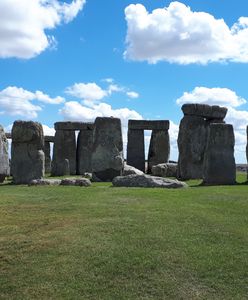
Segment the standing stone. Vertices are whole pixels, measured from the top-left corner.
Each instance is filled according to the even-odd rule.
[[[137,129],[128,129],[128,134],[127,155],[127,164],[136,168],[142,171],[143,172],[145,172],[145,158],[144,137],[144,130],[140,129],[136,130]]]
[[[203,183],[209,185],[222,185],[235,184],[236,170],[235,160],[234,155],[234,142],[235,144],[233,126],[229,124],[211,124],[208,130],[208,134],[206,150],[204,158],[204,164]]]
[[[148,173],[151,173],[152,169],[152,167],[159,164],[168,162],[169,159],[170,149],[169,135],[168,131],[154,130],[152,132],[149,149],[148,156]]]
[[[54,143],[53,154],[52,169],[52,173],[51,171],[52,176],[59,176],[68,175],[68,167],[70,175],[76,175],[76,146],[75,131],[69,130],[56,130]]]
[[[247,140],[246,151],[246,155],[247,161],[248,163],[248,125],[246,129],[247,136]],[[248,167],[247,169],[247,182],[248,180]]]
[[[178,178],[183,180],[192,179],[201,179],[203,175],[203,163],[207,137],[207,125],[203,117],[195,116],[184,116],[180,123],[178,139],[179,158],[178,165]]]
[[[93,133],[92,161],[92,166],[93,180],[98,181],[112,181],[113,178],[122,174],[124,160],[123,159],[123,143],[122,138],[121,121],[117,118],[113,118],[100,117],[96,118]]]
[[[50,142],[45,141],[45,172],[46,174],[51,173],[51,156],[50,152],[51,154]]]
[[[0,124],[0,183],[2,183],[4,181],[5,177],[9,175],[9,166],[8,147],[8,142],[3,128]]]
[[[13,182],[16,184],[25,184],[29,183],[32,179],[40,179],[44,176],[45,166],[45,156],[43,151],[44,147],[44,139],[42,126],[39,122],[25,121],[15,121],[13,125],[12,132],[11,160],[11,171],[13,178]]]
[[[77,144],[77,173],[78,175],[82,175],[86,173],[90,173],[92,172],[91,159],[92,154],[93,138],[93,130],[81,130],[78,135]]]

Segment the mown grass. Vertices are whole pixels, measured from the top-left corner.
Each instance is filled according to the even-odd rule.
[[[248,299],[248,185],[242,184],[234,186],[198,187],[199,181],[190,181],[191,188],[176,190],[131,188],[113,188],[108,184],[98,183],[89,188],[75,187],[33,187],[4,185],[0,187],[0,299],[178,299]],[[237,179],[240,183],[245,181],[244,175],[239,174]]]

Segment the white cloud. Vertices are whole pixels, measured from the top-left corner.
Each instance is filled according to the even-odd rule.
[[[37,113],[43,109],[39,105],[35,105],[30,102],[36,100],[44,103],[53,104],[59,104],[64,102],[64,99],[61,97],[52,98],[40,91],[36,91],[35,93],[28,91],[24,89],[13,86],[10,86],[0,91],[0,114],[5,114],[13,116],[21,116],[27,118],[36,118],[38,114]]]
[[[177,2],[171,2],[169,6],[165,8],[155,9],[150,14],[142,4],[132,4],[126,7],[125,14],[128,28],[126,37],[127,49],[124,54],[126,58],[139,61],[147,61],[150,63],[156,63],[159,61],[165,61],[182,64],[196,63],[205,64],[211,62],[228,61],[243,62],[248,63],[248,17],[241,17],[230,29],[223,19],[217,19],[210,14],[203,12],[194,12],[187,6],[182,3]]]
[[[55,42],[55,38],[47,34],[47,30],[54,28],[63,22],[68,23],[74,18],[83,7],[85,0],[75,0],[70,3],[62,3],[57,0],[0,0],[0,38],[1,42],[0,53],[0,58],[5,58],[14,57],[28,59],[36,56],[49,47],[53,46]]]
[[[64,117],[65,120],[72,121],[86,121],[84,122],[94,121],[96,117],[113,117],[120,118],[123,126],[127,126],[128,120],[131,119],[142,119],[141,115],[135,111],[127,108],[114,109],[108,104],[104,103],[96,104],[91,107],[87,107],[75,101],[70,101],[65,103],[64,107],[60,110],[60,114]]]
[[[139,97],[139,94],[137,92],[131,91],[129,91],[126,93],[129,98],[134,99]]]
[[[90,106],[96,101],[102,100],[108,93],[95,83],[75,83],[73,86],[69,87],[66,89],[66,93],[72,96],[83,100],[85,104]]]
[[[44,124],[42,124],[43,130],[44,135],[49,136],[54,136],[55,134],[55,130],[52,126],[52,128]]]
[[[246,103],[246,100],[244,98],[240,97],[233,91],[227,88],[213,88],[201,87],[197,87],[191,92],[184,92],[183,96],[182,96],[176,100],[177,105],[181,105],[185,103],[199,103],[204,104],[225,106],[232,107],[237,107],[241,105]]]
[[[235,109],[238,107],[246,103],[246,99],[239,96],[233,91],[229,89],[225,88],[215,88],[197,87],[191,92],[185,92],[181,97],[176,100],[176,102],[179,106],[185,103],[196,103],[214,105],[221,105],[227,107],[228,111],[225,119],[226,123],[233,125],[235,137],[235,155],[239,162],[246,162],[245,153],[245,149],[247,141],[246,132],[246,127],[248,124],[248,111]]]

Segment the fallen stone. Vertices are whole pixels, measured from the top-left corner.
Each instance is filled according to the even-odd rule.
[[[6,176],[9,176],[9,171],[10,173],[9,166],[8,147],[8,143],[7,138],[4,131],[3,127],[0,124],[0,183],[2,183],[5,179]]]
[[[159,164],[152,167],[152,173],[154,176],[165,177],[177,177],[177,170],[178,168],[176,163],[166,163],[162,164]]]
[[[29,186],[57,186],[61,184],[61,180],[59,179],[36,179],[31,181],[30,180]]]
[[[212,106],[205,104],[185,104],[182,106],[182,110],[185,116],[186,115],[191,115],[205,118],[210,119],[219,119],[223,120],[225,117],[227,113],[227,108],[225,107],[216,106]]]
[[[123,144],[122,137],[121,122],[119,118],[114,118],[98,117],[95,121],[93,136],[92,159],[92,165],[93,181],[112,181],[115,176],[122,175],[124,159],[123,158]]]
[[[139,175],[143,175],[144,173],[138,169],[129,165],[125,164],[124,167],[123,172],[123,176],[131,175],[134,174]]]
[[[11,158],[11,173],[13,177],[13,182],[16,184],[28,184],[31,180],[36,179],[40,179],[44,176],[45,166],[45,156],[43,151],[44,147],[44,139],[42,126],[39,122],[25,121],[15,121],[12,128],[12,135]]]
[[[61,184],[59,185],[72,186],[82,186],[86,187],[91,186],[91,181],[89,179],[85,178],[74,178],[76,179],[70,178],[66,178],[61,180]]]
[[[115,177],[112,182],[114,187],[147,187],[156,188],[154,187],[163,188],[183,188],[188,187],[186,183],[171,179],[152,176],[143,174],[144,175],[137,175],[119,176]]]

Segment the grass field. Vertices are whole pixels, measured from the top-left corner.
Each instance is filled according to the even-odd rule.
[[[198,187],[199,181],[190,181],[191,188],[178,190],[131,188],[112,188],[110,184],[98,183],[89,188],[73,187],[34,187],[2,185],[0,191],[0,299],[170,299],[248,299],[248,185],[242,184],[236,186]],[[239,182],[245,181],[244,175],[238,175]]]

